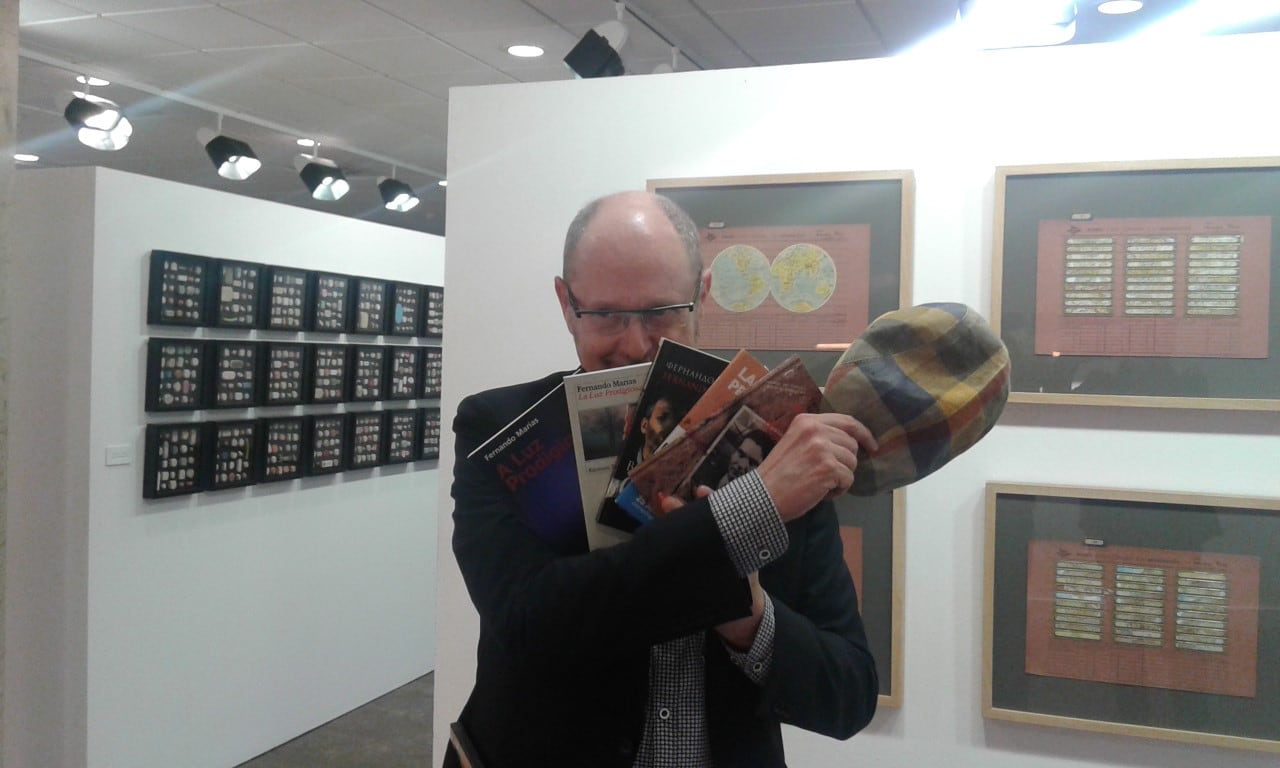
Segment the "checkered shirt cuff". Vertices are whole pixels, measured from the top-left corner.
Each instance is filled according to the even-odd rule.
[[[740,652],[722,641],[732,663],[742,671],[747,678],[757,685],[763,685],[770,670],[773,656],[775,631],[775,623],[774,606],[769,595],[765,592],[763,615],[752,644],[746,652]]]
[[[711,494],[710,505],[712,513],[729,555],[740,576],[744,577],[777,559],[784,553],[789,545],[789,537],[774,504],[757,472],[752,471]]]

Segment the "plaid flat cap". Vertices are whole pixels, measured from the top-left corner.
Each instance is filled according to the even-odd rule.
[[[823,394],[831,411],[849,414],[867,425],[880,447],[874,455],[860,455],[851,494],[867,496],[887,492],[927,476],[973,445],[993,427],[1002,412],[1009,390],[1010,358],[1004,344],[975,310],[958,303],[931,303],[889,312],[874,320],[840,358],[829,377]]]

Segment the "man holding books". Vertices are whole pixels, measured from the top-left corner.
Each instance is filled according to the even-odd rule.
[[[780,722],[846,739],[868,723],[875,711],[879,686],[830,501],[853,483],[859,448],[874,451],[874,440],[862,423],[840,414],[800,414],[758,468],[685,506],[671,500],[666,514],[642,526],[628,541],[592,551],[554,546],[535,532],[504,486],[466,457],[560,384],[567,371],[537,381],[484,392],[462,400],[455,420],[454,551],[481,622],[475,689],[458,720],[484,766],[680,766],[784,766]],[[651,361],[663,336],[692,346],[711,277],[701,264],[696,226],[666,198],[629,191],[597,200],[584,208],[569,227],[556,293],[583,370],[592,371]],[[459,764],[451,748],[445,765]]]

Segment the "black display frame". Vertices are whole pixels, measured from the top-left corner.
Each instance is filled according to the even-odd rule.
[[[146,426],[144,437],[143,499],[158,499],[195,494],[203,490],[202,452],[204,447],[204,431],[201,424],[196,422],[150,424]],[[170,445],[180,445],[170,438],[177,433],[185,433],[184,444],[189,446],[189,455],[179,466],[166,464]],[[174,484],[163,488],[159,487],[162,482],[168,484],[171,479],[161,473],[190,470],[189,482],[179,484],[179,479],[173,479]]]
[[[144,397],[144,409],[148,412],[176,412],[200,410],[204,405],[205,382],[207,365],[206,343],[199,339],[152,337],[147,341],[146,379]],[[177,403],[165,403],[166,395],[174,396],[168,390],[171,382],[190,381],[194,391]],[[182,360],[193,359],[197,365],[165,365],[173,354]],[[165,346],[180,346],[186,349],[186,354],[179,354],[178,349],[166,354]],[[182,376],[168,376],[166,372],[184,371]]]
[[[270,265],[266,267],[262,283],[261,327],[266,330],[300,332],[306,330],[308,319],[311,315],[312,278],[309,270]]]
[[[390,307],[386,335],[413,337],[418,335],[424,304],[424,286],[414,283],[394,282],[390,285],[388,302]]]
[[[203,256],[164,250],[151,250],[149,265],[147,313],[147,324],[152,325],[198,327],[206,325],[209,313],[209,288],[211,271],[211,260]],[[166,314],[171,309],[167,305],[179,300],[179,295],[187,309],[194,312],[179,314],[177,308]]]
[[[390,292],[391,282],[385,279],[368,277],[354,277],[354,308],[350,333],[365,335],[383,335],[386,331],[390,315]]]
[[[424,338],[437,339],[443,338],[444,332],[443,324],[444,310],[444,286],[426,285],[423,288],[423,296],[421,316],[421,327],[418,335]]]
[[[386,421],[383,433],[384,439],[383,458],[386,465],[408,463],[414,461],[418,458],[420,451],[419,437],[421,425],[421,416],[417,409],[393,409],[383,411]]]
[[[420,381],[423,373],[422,348],[410,346],[388,346],[386,354],[386,373],[384,379],[384,400],[396,401],[416,399],[421,388]]]
[[[379,345],[359,344],[351,345],[352,349],[348,372],[347,401],[352,402],[375,402],[383,399],[387,381],[387,347]]]
[[[307,416],[307,423],[304,453],[305,473],[308,477],[340,473],[346,469],[347,459],[347,413],[319,414]],[[333,462],[322,466],[318,466],[317,448],[327,451],[325,460]]]
[[[310,362],[310,345],[300,342],[274,342],[263,342],[260,357],[259,389],[260,393],[259,405],[268,407],[300,405],[304,403],[308,394]],[[275,384],[296,385],[296,396],[274,397],[276,391],[285,389]],[[288,353],[288,357],[280,357],[284,353]]]
[[[419,396],[424,399],[437,399],[441,397],[443,376],[443,348],[438,346],[421,347],[420,359],[422,368],[419,377]]]
[[[441,421],[441,409],[437,407],[425,407],[419,409],[420,415],[419,440],[419,449],[418,456],[419,460],[438,460],[440,453]]]
[[[260,327],[261,304],[263,296],[262,279],[266,266],[259,263],[227,259],[210,259],[210,270],[212,274],[209,303],[210,327],[251,329]]]
[[[261,425],[258,435],[259,441],[255,474],[258,483],[270,483],[290,480],[304,476],[304,452],[307,416],[285,416],[283,417],[267,417],[260,419]],[[282,427],[288,427],[294,440],[275,439]],[[287,461],[271,461],[281,453],[286,453]],[[291,468],[275,472],[275,466],[291,466]]]
[[[256,458],[259,447],[259,431],[261,427],[259,419],[239,419],[210,421],[203,424],[205,449],[203,455],[204,491],[217,491],[253,485],[257,482]],[[244,465],[231,476],[231,468],[220,465],[221,461],[229,461],[236,458]],[[232,430],[244,433],[232,436],[227,433]],[[241,455],[237,457],[230,455],[238,449]],[[223,441],[233,441],[225,445]]]
[[[354,278],[348,275],[329,272],[312,272],[310,285],[311,297],[306,331],[341,334],[351,331],[354,292],[352,288]]]
[[[347,470],[370,469],[384,464],[386,425],[385,412],[378,410],[371,411],[347,412]],[[367,454],[367,449],[372,449],[372,455]]]
[[[318,343],[309,345],[307,367],[306,402],[314,404],[337,403],[345,401],[349,387],[348,379],[351,368],[352,345],[337,343]],[[324,387],[325,394],[317,394],[318,387]]]
[[[241,340],[214,340],[206,343],[207,347],[205,368],[208,377],[205,383],[205,406],[210,409],[218,410],[250,408],[258,405],[261,392],[260,384],[261,364],[261,344],[255,341]],[[222,396],[230,380],[225,377],[228,372],[242,381],[248,381],[244,398],[223,400]]]

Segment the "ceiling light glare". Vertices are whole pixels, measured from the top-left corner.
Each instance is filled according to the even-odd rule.
[[[349,183],[341,170],[333,161],[313,156],[299,155],[295,160],[295,165],[301,178],[315,200],[329,202],[337,201],[347,194],[350,188]]]
[[[438,186],[443,187],[447,187],[448,183],[447,179],[440,179],[437,183]]]
[[[1096,10],[1100,13],[1108,15],[1123,15],[1133,13],[1142,9],[1144,4],[1142,0],[1105,0],[1097,5]]]
[[[261,162],[246,142],[224,135],[218,134],[207,128],[200,128],[197,133],[197,137],[204,146],[207,153],[221,177],[236,181],[246,180],[261,168]]]
[[[18,162],[31,163],[39,161],[39,155],[28,153],[15,153],[12,158]]]
[[[308,148],[316,146],[316,140],[309,138],[300,138],[296,140],[296,144],[299,146]]]
[[[1076,22],[1076,3],[1070,0],[960,0],[957,17],[964,34],[974,46],[984,49],[991,49],[1058,45],[1069,41],[1075,36]]]
[[[508,47],[507,51],[510,55],[521,58],[535,58],[544,55],[544,49],[538,46],[529,44],[516,44]]]
[[[1280,14],[1280,0],[1199,0],[1163,18],[1137,34],[1134,38],[1146,40],[1184,39],[1213,34],[1217,32],[1251,24]]]
[[[75,79],[79,83],[93,87],[97,87],[109,85],[110,81],[98,77],[82,75],[78,75]]]
[[[411,210],[419,204],[420,200],[409,185],[404,182],[391,178],[384,178],[378,182],[378,188],[386,209],[397,212],[406,212]]]
[[[64,116],[70,125],[77,129],[77,138],[84,145],[97,150],[110,151],[118,150],[127,145],[132,134],[132,124],[120,111],[118,105],[107,99],[89,94],[77,93],[64,110]]]

